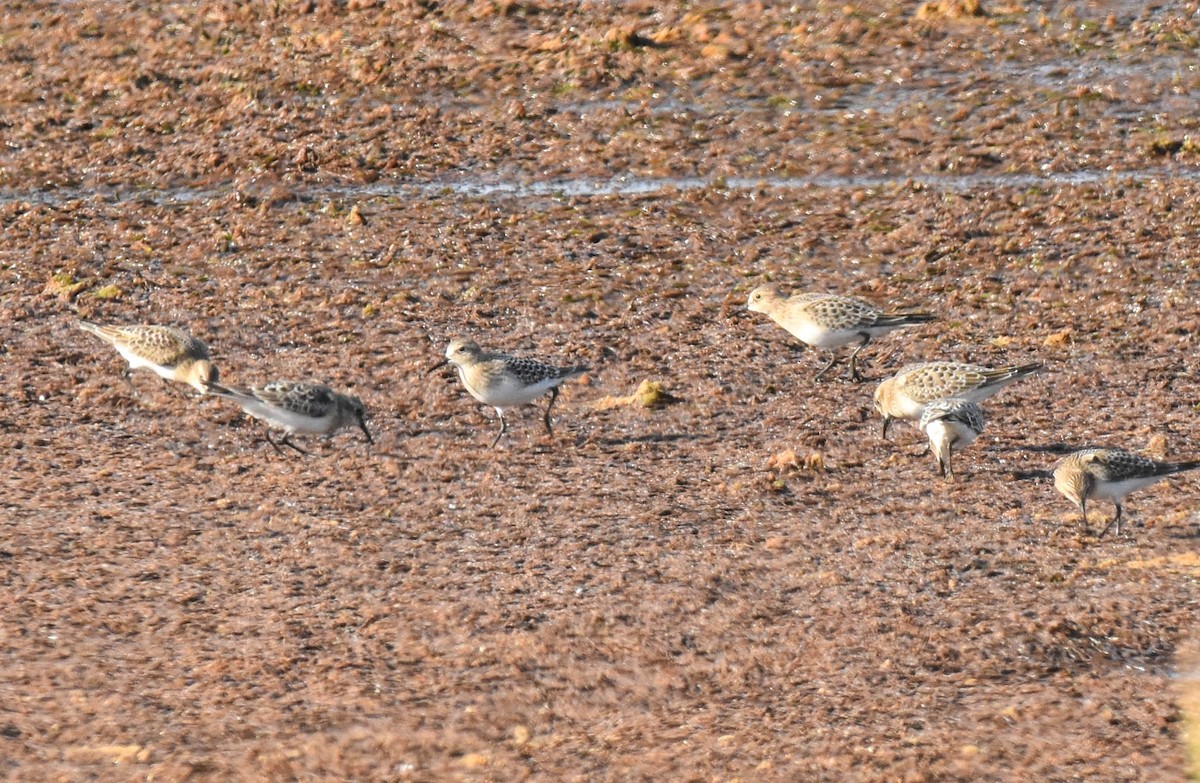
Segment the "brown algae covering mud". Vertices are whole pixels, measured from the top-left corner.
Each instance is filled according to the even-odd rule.
[[[1182,476],[1128,499],[1129,536],[1094,538],[1048,480],[1054,461],[1072,447],[1104,443],[1174,460],[1199,456],[1197,359],[1196,4],[1035,3],[409,3],[7,3],[0,15],[0,292],[0,600],[0,774],[16,780],[964,780],[1186,780],[1184,690],[1192,683],[1200,572],[1196,479]],[[910,423],[880,441],[868,383],[809,379],[823,358],[745,307],[750,289],[767,282],[860,296],[883,308],[933,310],[941,320],[875,340],[859,357],[875,381],[911,362],[940,357],[994,366],[1041,360],[1047,369],[987,401],[988,427],[943,483]],[[313,378],[364,399],[375,444],[353,431],[302,441],[314,454],[278,456],[236,406],[139,373],[124,387],[119,356],[74,326],[78,320],[176,325],[207,341],[224,383]],[[425,374],[453,336],[594,371],[563,386],[549,438],[534,406],[511,411],[507,438],[488,450],[496,421],[448,375]],[[688,182],[688,186],[562,192],[548,182]],[[646,408],[658,387],[676,401]]]

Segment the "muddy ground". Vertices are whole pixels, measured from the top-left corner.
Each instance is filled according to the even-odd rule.
[[[0,773],[15,780],[1154,781],[1186,778],[1181,690],[1195,683],[1200,524],[1196,478],[1181,477],[1130,497],[1128,536],[1095,539],[1047,479],[1058,456],[1081,444],[1116,445],[1174,459],[1200,455],[1196,337],[1200,307],[1196,4],[1076,3],[894,4],[352,2],[7,4],[0,16],[0,328],[4,371],[0,397]],[[881,442],[868,384],[809,381],[822,358],[744,306],[750,288],[768,280],[937,312],[939,323],[886,337],[863,352],[873,380],[915,360],[946,357],[991,365],[1043,360],[1047,370],[992,400],[987,433],[958,459],[959,481],[941,482],[911,425]],[[180,325],[207,340],[228,383],[314,377],[360,395],[370,410],[374,447],[355,432],[306,441],[315,454],[277,456],[235,406],[168,387],[147,373],[122,386],[118,356],[72,324],[76,318]],[[425,373],[456,334],[491,347],[596,367],[560,396],[551,438],[533,407],[513,412],[509,436],[489,451],[495,419],[448,375]],[[597,404],[632,392],[650,379],[682,400],[660,408]]]

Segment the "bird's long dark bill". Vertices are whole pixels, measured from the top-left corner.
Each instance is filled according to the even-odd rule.
[[[449,359],[444,359],[429,369],[425,374],[431,374],[436,371],[449,364]]]
[[[366,425],[364,420],[360,419],[358,423],[364,434],[368,443],[373,445],[373,439]]]
[[[887,434],[893,418],[889,416],[885,416],[884,418],[882,430],[882,437],[885,441],[887,438]]]

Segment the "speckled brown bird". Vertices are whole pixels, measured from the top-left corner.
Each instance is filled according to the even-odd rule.
[[[890,425],[894,419],[919,421],[927,405],[935,400],[954,397],[977,403],[995,394],[1006,386],[1030,375],[1043,367],[1040,363],[1035,363],[994,369],[965,363],[940,361],[910,365],[901,369],[896,375],[883,381],[876,390],[874,396],[875,408],[884,418],[882,435],[885,439]]]
[[[1075,452],[1062,459],[1054,470],[1055,488],[1081,510],[1085,533],[1088,527],[1087,502],[1091,499],[1109,499],[1115,504],[1115,515],[1100,533],[1101,538],[1114,525],[1119,536],[1123,500],[1130,492],[1149,486],[1173,474],[1200,468],[1200,460],[1174,463],[1157,461],[1116,448],[1091,448]]]
[[[188,384],[202,393],[206,393],[208,383],[217,381],[219,377],[218,369],[212,364],[207,346],[200,340],[176,328],[151,325],[105,326],[79,320],[78,326],[111,344],[129,364],[121,376],[128,382],[131,371],[141,368],[150,369],[164,379]]]
[[[960,398],[944,398],[932,402],[927,405],[919,421],[919,428],[929,438],[930,448],[935,457],[941,475],[948,479],[954,478],[951,461],[954,450],[964,448],[974,442],[985,428],[985,418],[982,408],[976,403]]]
[[[284,436],[278,443],[267,434],[265,439],[282,455],[282,446],[287,446],[303,454],[309,453],[290,441],[295,433],[309,433],[331,436],[341,428],[356,425],[363,431],[368,443],[374,442],[365,422],[366,410],[362,400],[355,396],[336,392],[325,384],[291,381],[277,381],[247,388],[222,386],[215,383],[209,384],[209,391],[213,394],[237,402],[247,414],[284,431]]]
[[[814,348],[833,349],[859,342],[850,356],[850,372],[853,379],[859,381],[864,380],[857,366],[857,355],[872,339],[903,327],[935,320],[935,315],[918,312],[884,313],[862,300],[853,297],[818,293],[799,293],[787,297],[773,284],[756,287],[750,294],[747,309],[766,314],[776,323],[802,342]],[[836,353],[816,374],[812,380],[817,380],[837,362]]]
[[[544,415],[544,422],[548,433],[552,434],[550,412],[557,396],[559,385],[590,370],[586,365],[560,367],[534,359],[514,357],[499,353],[485,352],[475,341],[454,339],[447,347],[444,360],[433,367],[430,372],[449,364],[454,365],[465,388],[477,400],[496,409],[501,426],[490,446],[495,447],[507,429],[504,413],[505,409],[530,403],[547,393],[551,396]]]

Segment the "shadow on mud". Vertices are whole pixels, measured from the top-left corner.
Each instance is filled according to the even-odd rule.
[[[1040,453],[1060,455],[1065,455],[1087,447],[1059,442],[1034,445],[1017,445],[997,447],[993,450],[1008,453]]]
[[[598,438],[593,442],[602,446],[617,447],[643,443],[669,443],[698,440],[701,436],[696,434],[678,433],[662,433],[634,436],[623,438]]]

